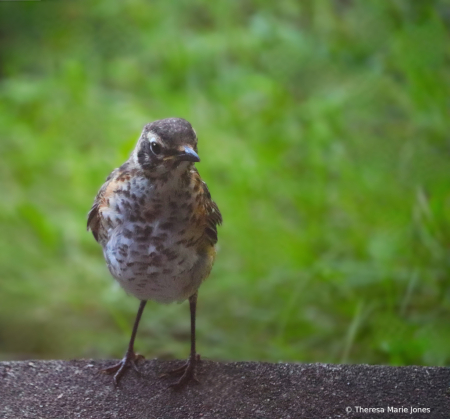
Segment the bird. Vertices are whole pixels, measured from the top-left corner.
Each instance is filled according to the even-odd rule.
[[[191,325],[191,348],[189,358],[183,366],[163,376],[180,375],[179,380],[169,386],[178,389],[192,381],[197,381],[196,372],[200,357],[196,352],[195,324],[198,290],[203,281],[209,276],[215,259],[218,238],[217,227],[222,224],[222,215],[195,166],[200,160],[197,147],[198,139],[195,131],[187,120],[180,118],[166,118],[146,124],[128,160],[109,175],[97,194],[87,217],[87,228],[102,247],[105,260],[109,271],[125,291],[140,300],[127,351],[120,362],[101,371],[113,375],[113,380],[116,387],[124,373],[131,367],[138,371],[137,362],[143,357],[134,352],[134,344],[140,320],[147,302],[167,303],[189,301]]]

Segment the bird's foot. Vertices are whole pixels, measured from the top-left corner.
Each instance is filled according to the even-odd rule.
[[[132,351],[127,351],[127,352],[123,359],[118,363],[110,367],[101,370],[101,372],[108,374],[114,374],[113,379],[115,387],[117,387],[121,378],[127,369],[131,367],[137,372],[140,373],[137,367],[137,362],[142,359],[145,359],[143,355],[137,354]]]
[[[180,379],[176,382],[169,385],[169,388],[174,388],[172,389],[178,390],[185,386],[188,382],[193,381],[196,383],[200,383],[196,377],[196,366],[199,361],[200,363],[200,355],[196,353],[195,357],[189,358],[187,362],[182,366],[176,369],[167,372],[161,375],[160,378],[177,375],[181,375]]]

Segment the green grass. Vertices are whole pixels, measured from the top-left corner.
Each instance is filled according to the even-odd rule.
[[[139,301],[125,295],[108,274],[99,246],[85,229],[87,211],[106,175],[128,157],[145,123],[172,115],[187,118],[198,132],[202,162],[197,166],[222,212],[225,221],[219,232],[219,252],[211,277],[200,287],[198,319],[198,348],[203,357],[215,359],[443,365],[450,363],[450,178],[449,105],[450,79],[449,4],[445,1],[331,1],[225,2],[187,1],[173,2],[137,0],[119,3],[96,0],[88,5],[72,2],[0,3],[0,19],[2,30],[0,89],[0,230],[0,359],[43,358],[120,357],[125,349]],[[136,348],[148,357],[187,357],[189,320],[187,304],[162,306],[152,303],[145,309]]]

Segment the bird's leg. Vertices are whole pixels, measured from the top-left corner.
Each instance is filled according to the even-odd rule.
[[[135,371],[139,372],[136,364],[138,360],[145,358],[143,356],[134,352],[134,343],[137,332],[138,326],[147,301],[143,299],[140,304],[134,324],[130,340],[127,351],[123,359],[118,363],[108,368],[101,370],[103,372],[109,374],[114,374],[113,380],[116,387],[125,371],[131,366],[135,369]]]
[[[191,323],[191,349],[190,356],[187,362],[181,367],[162,375],[164,376],[182,374],[179,380],[173,384],[169,386],[175,389],[179,389],[190,381],[194,381],[198,383],[198,381],[195,375],[196,366],[200,359],[200,355],[196,354],[196,342],[195,331],[196,327],[195,323],[196,317],[196,309],[197,297],[198,293],[197,292],[189,298],[190,307]]]

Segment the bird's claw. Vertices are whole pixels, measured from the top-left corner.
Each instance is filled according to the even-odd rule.
[[[121,378],[127,369],[131,367],[138,373],[141,374],[137,366],[137,362],[142,359],[145,359],[143,355],[132,352],[127,352],[123,359],[118,363],[110,367],[101,370],[101,372],[108,374],[114,374],[113,380],[115,387],[117,387]]]
[[[200,382],[196,377],[196,365],[200,360],[200,356],[198,353],[194,358],[190,358],[183,366],[167,372],[161,375],[160,374],[160,378],[177,375],[181,375],[180,379],[176,382],[167,386],[176,390],[180,389],[189,382],[192,381],[198,384]]]

